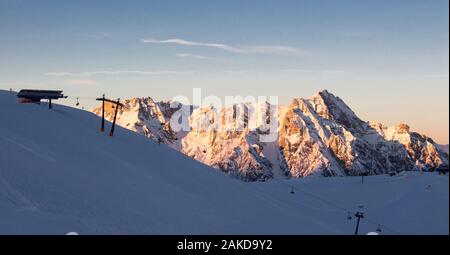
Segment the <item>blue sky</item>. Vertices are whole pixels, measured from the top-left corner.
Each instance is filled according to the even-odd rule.
[[[167,1],[62,1],[0,0],[0,88],[62,88],[68,96],[96,97],[104,92],[111,97],[151,96],[157,99],[169,99],[177,95],[191,95],[193,87],[201,87],[205,95],[278,95],[282,103],[287,103],[294,97],[308,97],[318,90],[327,89],[345,100],[362,119],[380,121],[390,126],[405,121],[415,130],[428,134],[440,142],[448,144],[449,102],[449,25],[448,0],[370,0],[338,1],[332,0],[260,1]],[[82,105],[93,107],[95,102],[82,100]]]

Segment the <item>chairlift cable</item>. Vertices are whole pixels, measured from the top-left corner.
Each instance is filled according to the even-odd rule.
[[[388,231],[393,233],[394,234],[403,234],[403,233],[393,229],[393,228],[385,226],[387,225],[377,223],[377,222],[371,220],[366,217],[363,219],[365,220],[369,223],[379,227],[379,228],[384,229]]]
[[[308,196],[327,204],[332,207],[333,207],[339,210],[335,211],[336,212],[343,212],[348,214],[347,219],[352,216],[350,215],[354,215],[357,213],[356,212],[352,210],[348,210],[331,202],[330,202],[323,198],[315,194],[313,194],[309,192],[307,192],[303,189],[296,189],[299,191]],[[397,231],[392,228],[386,226],[386,225],[378,223],[369,219],[368,219],[366,215],[363,220],[365,220],[369,223],[386,230],[394,234],[402,234],[401,232]],[[283,185],[288,186],[287,184],[283,184]]]

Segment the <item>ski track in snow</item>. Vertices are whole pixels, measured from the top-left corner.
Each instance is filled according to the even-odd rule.
[[[2,175],[2,169],[0,166],[0,194],[2,195],[13,204],[20,210],[22,210],[37,211],[38,209],[35,204],[24,195],[18,190],[8,183],[8,182]]]
[[[36,151],[25,145],[10,138],[6,137],[0,135],[0,139],[3,139],[12,144],[24,150],[29,153],[30,153],[47,161],[57,162],[56,160],[51,157],[44,155]]]

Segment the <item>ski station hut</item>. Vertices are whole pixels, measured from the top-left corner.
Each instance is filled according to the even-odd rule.
[[[41,90],[21,89],[17,95],[18,98],[20,98],[20,102],[23,103],[40,103],[42,99],[47,99],[49,103],[49,109],[53,108],[52,107],[52,100],[56,100],[60,98],[68,98],[61,93],[64,91],[54,90]]]

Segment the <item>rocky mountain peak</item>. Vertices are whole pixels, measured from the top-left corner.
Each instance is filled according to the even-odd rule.
[[[410,133],[410,126],[406,124],[402,123],[401,123],[395,126],[395,132],[399,134],[406,134]]]
[[[132,98],[124,101],[125,107],[119,111],[118,124],[148,137],[162,142],[199,161],[247,181],[266,180],[272,178],[297,178],[310,175],[339,176],[348,175],[377,174],[417,169],[424,170],[434,169],[439,166],[448,164],[448,154],[441,151],[431,138],[411,131],[409,126],[404,124],[388,127],[380,123],[362,121],[343,100],[324,89],[308,99],[296,98],[288,106],[272,106],[267,101],[254,105],[243,103],[220,109],[216,109],[211,106],[196,108],[190,106],[189,131],[174,132],[170,125],[171,116],[183,106],[172,108],[171,102],[155,102],[151,97]],[[277,138],[271,142],[262,142],[260,138],[261,133],[258,128],[271,120],[265,116],[272,107],[278,111],[275,116],[278,126]],[[107,118],[111,120],[114,109],[107,105]],[[101,108],[97,107],[93,112],[101,116]]]

